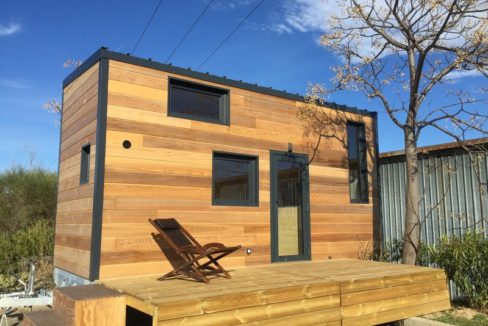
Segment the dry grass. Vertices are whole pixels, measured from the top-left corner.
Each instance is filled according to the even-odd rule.
[[[454,325],[463,326],[488,326],[488,315],[477,311],[473,309],[462,306],[453,306],[453,309],[442,312],[431,314],[424,316],[426,318]]]

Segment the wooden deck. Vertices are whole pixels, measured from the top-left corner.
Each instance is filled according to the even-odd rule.
[[[153,325],[343,325],[373,325],[438,311],[450,308],[449,293],[445,275],[442,270],[421,267],[382,263],[348,259],[340,259],[317,262],[278,263],[238,269],[231,272],[232,279],[214,278],[208,285],[188,280],[177,279],[158,281],[156,276],[114,279],[101,281],[107,286],[126,293],[128,305],[153,316]]]

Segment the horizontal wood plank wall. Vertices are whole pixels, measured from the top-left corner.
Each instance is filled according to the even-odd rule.
[[[109,70],[103,224],[102,230],[100,279],[133,275],[165,272],[171,267],[150,235],[155,231],[146,219],[157,217],[176,217],[201,243],[219,241],[229,245],[241,244],[243,249],[225,259],[224,266],[240,266],[270,262],[270,150],[287,151],[288,143],[292,143],[295,152],[310,153],[309,144],[313,139],[304,135],[306,125],[297,118],[299,102],[230,87],[230,126],[221,125],[167,116],[168,76],[182,77],[151,69],[110,60]],[[319,154],[310,167],[312,254],[313,260],[341,257],[357,258],[359,250],[372,240],[372,204],[349,204],[347,153],[340,141],[331,140],[323,143]],[[212,150],[259,156],[259,207],[211,206]],[[351,115],[351,119],[361,119],[371,126],[371,118]],[[128,139],[132,144],[131,149],[124,149],[121,143]],[[253,255],[246,256],[244,248],[253,248]],[[222,85],[208,83],[216,86],[229,88]],[[374,138],[369,134],[369,142]]]
[[[71,83],[64,89],[61,141],[58,190],[54,260],[54,266],[85,278],[89,277],[90,248],[91,244],[92,217],[96,142],[96,129],[97,117],[99,68],[97,63]],[[90,162],[89,183],[80,186],[80,175],[81,147],[90,143]]]

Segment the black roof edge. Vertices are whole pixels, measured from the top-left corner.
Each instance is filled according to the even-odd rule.
[[[104,57],[104,53],[105,51],[106,53],[107,49],[106,47],[101,47],[96,51],[89,57],[78,67],[66,77],[63,81],[63,89],[66,87],[78,77],[81,75],[91,67],[103,57]]]
[[[102,47],[94,53],[69,75],[63,81],[63,89],[67,86],[74,80],[82,74],[98,61],[102,58],[110,59],[166,72],[197,79],[204,81],[215,83],[259,93],[296,101],[304,102],[305,98],[303,95],[295,94],[249,83],[209,74],[158,62],[108,50],[106,47]],[[365,116],[375,117],[377,112],[342,105],[332,102],[323,102],[323,106],[334,109]]]

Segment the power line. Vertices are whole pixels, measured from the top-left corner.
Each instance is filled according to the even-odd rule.
[[[131,52],[131,54],[133,54],[144,36],[148,28],[157,12],[160,6],[164,0],[160,0],[158,4],[153,11],[153,12],[145,27],[138,40]]]
[[[168,62],[176,52],[187,37],[191,32],[196,25],[202,17],[203,17],[207,10],[211,5],[214,1],[215,0],[211,0],[204,9],[194,22],[190,28],[181,39],[177,45],[170,54],[165,61],[165,63],[169,63]]]
[[[231,32],[203,61],[198,67],[196,70],[199,71],[207,62],[224,44],[247,20],[261,5],[265,0],[261,0],[248,14]]]

